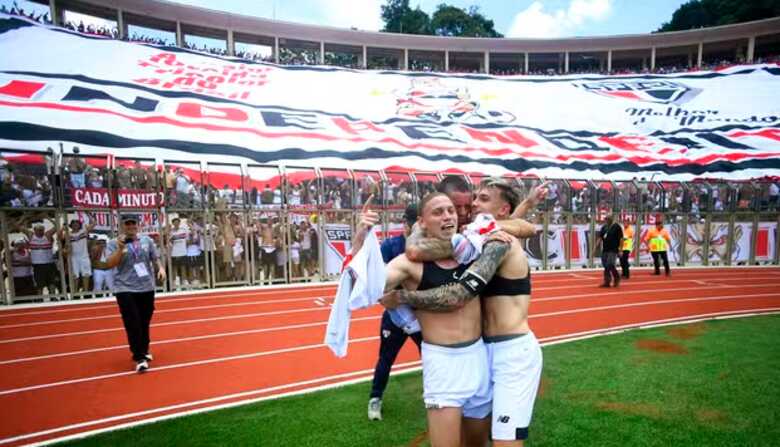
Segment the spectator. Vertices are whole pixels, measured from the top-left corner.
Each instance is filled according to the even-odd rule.
[[[26,220],[22,219],[22,226],[17,227],[17,231],[24,233],[28,237],[32,264],[34,281],[36,289],[36,294],[41,295],[45,288],[50,296],[59,292],[60,288],[58,284],[59,277],[54,255],[54,235],[57,229],[52,225],[50,229],[46,230],[43,222],[37,222],[33,224],[33,232],[24,227]]]
[[[90,255],[93,273],[93,292],[97,294],[104,291],[113,291],[115,287],[114,281],[115,269],[109,268],[107,263],[108,259],[107,243],[108,237],[103,235],[99,235],[91,251]]]
[[[11,266],[13,281],[14,293],[16,297],[36,295],[35,285],[33,279],[33,271],[31,253],[29,248],[27,239],[22,238],[12,241]]]
[[[68,260],[69,260],[70,271],[76,283],[74,292],[83,291],[88,291],[92,274],[92,270],[90,256],[88,251],[87,244],[89,234],[94,228],[96,221],[95,216],[89,216],[89,222],[85,229],[81,220],[75,219],[71,220],[69,224],[70,231],[66,234],[65,230],[62,231],[60,236],[63,240],[67,239],[67,247],[69,254]],[[79,287],[79,279],[82,280]]]
[[[172,226],[169,232],[169,241],[168,245],[170,251],[172,272],[170,276],[171,282],[171,287],[176,289],[185,288],[189,286],[187,271],[187,241],[190,235],[189,231],[185,227],[181,226],[181,220],[178,216],[171,220]]]

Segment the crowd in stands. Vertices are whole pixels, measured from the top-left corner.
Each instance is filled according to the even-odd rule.
[[[251,188],[227,176],[231,184],[214,184],[196,168],[170,164],[162,170],[147,162],[123,160],[110,169],[104,158],[65,154],[55,170],[51,152],[34,162],[16,162],[11,158],[0,158],[0,207],[5,209],[8,225],[11,266],[8,270],[18,296],[71,293],[84,297],[109,293],[112,274],[105,267],[105,245],[111,233],[111,210],[81,207],[74,199],[78,191],[142,191],[165,195],[166,212],[142,211],[141,226],[167,257],[171,290],[202,287],[211,282],[225,285],[246,282],[249,277],[255,284],[315,279],[321,268],[321,223],[351,225],[355,214],[371,197],[392,224],[404,208],[435,189],[436,174],[416,173],[416,182],[407,174],[387,173],[387,180],[381,180],[379,173],[356,173],[353,178],[345,171],[323,169],[319,180],[312,171],[289,173],[284,188],[277,177],[268,181],[247,178]],[[696,181],[685,184],[636,178],[629,181],[550,180],[547,197],[528,219],[537,224],[563,225],[569,222],[586,225],[598,214],[611,209],[650,213],[687,214],[693,223],[713,212],[713,218],[725,219],[728,212],[774,212],[780,209],[780,184],[774,179],[751,182]],[[541,181],[536,178],[519,178],[516,185],[520,195],[526,195]]]
[[[21,7],[14,3],[11,8],[7,8],[5,4],[0,4],[0,13],[14,15],[30,19],[39,23],[46,24],[52,24],[52,22],[48,11],[46,12],[36,14],[36,13],[32,11],[28,12]]]
[[[657,65],[652,71],[648,66],[632,68],[624,67],[614,68],[611,72],[594,65],[580,68],[571,68],[567,74],[561,67],[540,69],[531,67],[526,74],[520,66],[513,68],[501,68],[491,69],[491,74],[498,76],[516,76],[520,75],[547,76],[586,74],[614,75],[665,74],[679,73],[698,70],[712,70],[721,69],[745,62],[736,58],[714,61],[704,61],[701,67],[690,67],[686,64]],[[320,64],[319,51],[308,49],[280,47],[279,63],[283,65],[316,65]],[[117,26],[86,24],[82,21],[76,22],[70,21],[65,24],[66,28],[83,33],[115,39],[120,38]],[[324,59],[326,64],[356,69],[362,68],[358,62],[358,57],[353,54],[326,52]],[[15,3],[10,9],[0,4],[0,12],[24,17],[45,24],[53,23],[48,12],[41,13],[27,12]],[[409,64],[411,70],[423,72],[444,72],[444,64],[432,61],[410,59]],[[168,46],[174,46],[176,42],[166,38],[150,36],[135,32],[125,40],[135,42]],[[191,50],[203,52],[223,57],[228,54],[226,47],[217,47],[207,44],[198,45],[184,41],[184,47]],[[276,59],[271,55],[246,50],[236,52],[236,57],[257,62],[272,62]],[[368,63],[368,70],[392,70],[398,68],[398,64],[384,58],[375,61],[373,57]],[[482,74],[481,70],[473,68],[451,67],[447,73],[460,74]],[[780,63],[780,55],[756,58],[755,63]]]

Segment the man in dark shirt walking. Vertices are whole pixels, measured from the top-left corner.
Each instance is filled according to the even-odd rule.
[[[604,220],[604,225],[600,228],[596,245],[597,247],[601,243],[602,249],[601,261],[604,268],[604,283],[599,287],[610,287],[612,277],[613,286],[617,288],[621,280],[616,267],[616,262],[623,238],[623,232],[620,224],[615,223],[612,215],[607,215]]]

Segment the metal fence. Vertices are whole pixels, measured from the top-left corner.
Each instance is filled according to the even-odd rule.
[[[155,241],[168,268],[168,281],[158,285],[160,291],[290,283],[336,279],[361,208],[370,197],[382,217],[381,238],[403,233],[403,210],[434,189],[445,174],[425,172],[399,172],[124,158],[73,153],[0,150],[0,261],[2,302],[9,304],[22,301],[76,299],[110,294],[111,272],[102,268],[106,241],[118,234],[119,214],[130,212],[139,215],[141,230]],[[677,265],[745,265],[778,263],[778,185],[768,181],[727,182],[716,180],[670,182],[639,178],[630,181],[547,179],[517,175],[509,178],[524,195],[544,180],[550,181],[550,194],[528,218],[541,230],[538,236],[524,241],[531,266],[536,269],[573,269],[597,266],[600,254],[592,249],[601,218],[610,213],[636,230],[632,265],[648,265],[652,260],[642,240],[647,230],[660,218],[671,233],[670,261]],[[484,177],[466,174],[463,178],[473,189]]]

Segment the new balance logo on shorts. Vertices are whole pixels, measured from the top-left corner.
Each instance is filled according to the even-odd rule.
[[[497,419],[498,422],[503,423],[508,423],[510,419],[510,417],[508,416],[499,416]]]

